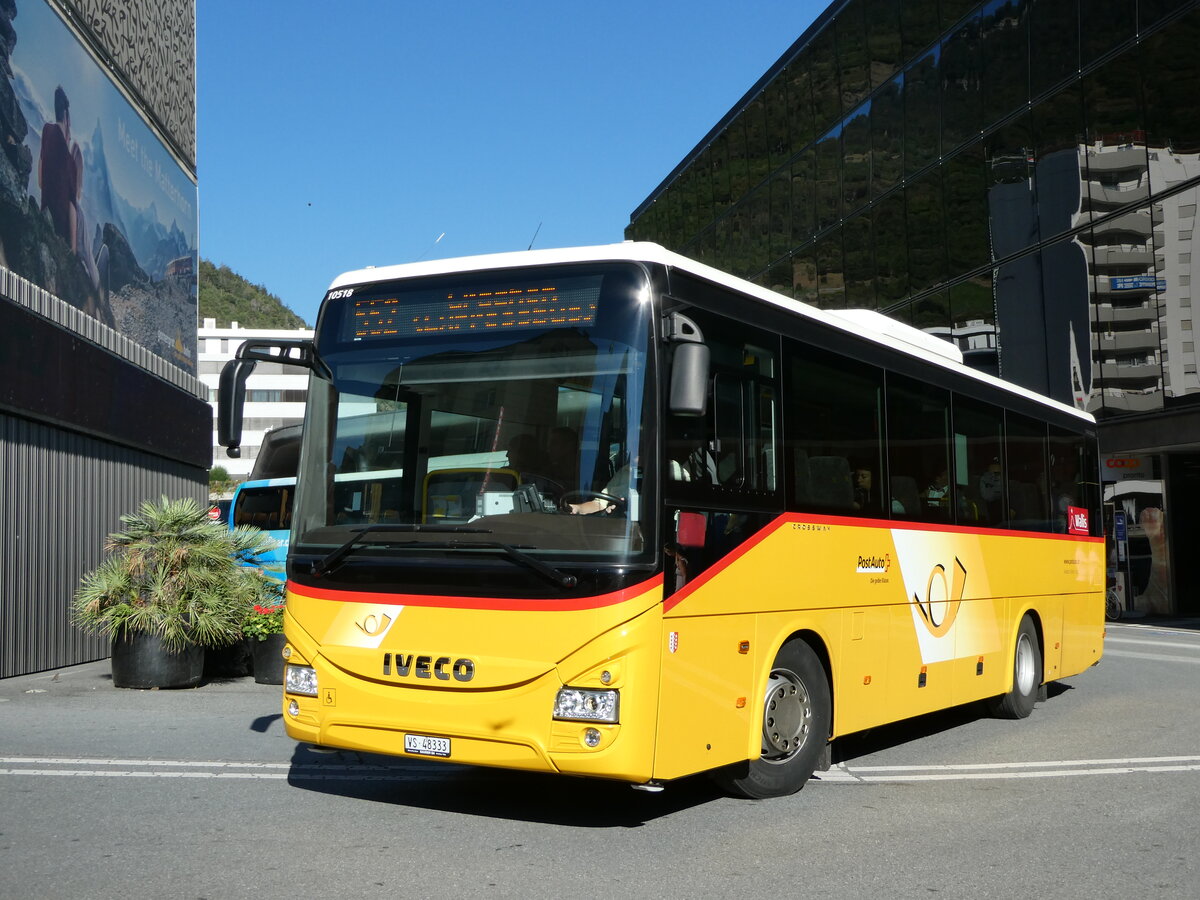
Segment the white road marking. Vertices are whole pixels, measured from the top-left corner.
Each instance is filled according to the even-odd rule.
[[[918,766],[858,766],[842,763],[825,772],[817,773],[815,777],[821,782],[861,784],[936,781],[996,780],[1146,773],[1200,772],[1200,756],[1169,756],[1140,758],[970,764]]]
[[[293,765],[286,763],[165,760],[92,759],[41,757],[0,757],[0,776],[132,778],[169,778],[237,780],[334,780],[414,782],[436,777],[450,770],[395,766],[337,764],[323,765]],[[1200,772],[1200,755],[1151,757],[928,765],[872,766],[841,763],[813,777],[820,783],[849,784],[873,784],[932,781],[975,781],[1105,775]]]
[[[1132,658],[1166,662],[1175,662],[1200,665],[1200,655],[1193,657],[1176,656],[1160,654],[1141,653],[1132,651],[1114,650],[1105,650],[1104,657]]]
[[[427,769],[420,763],[421,769],[403,767],[407,759],[399,760],[395,766],[332,763],[315,765],[295,765],[288,763],[237,762],[226,761],[102,759],[40,757],[0,757],[0,775],[58,777],[232,779],[249,780],[335,780],[415,782],[442,775],[451,769]],[[57,765],[63,768],[44,768]]]
[[[1141,645],[1149,646],[1191,650],[1200,652],[1200,642],[1189,643],[1177,642],[1166,642],[1162,641],[1127,638],[1118,638],[1109,636],[1105,638],[1105,646],[1112,644],[1118,644]]]

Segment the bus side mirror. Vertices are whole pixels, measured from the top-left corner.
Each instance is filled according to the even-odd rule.
[[[218,430],[218,443],[226,448],[227,455],[232,458],[239,458],[243,423],[243,411],[246,389],[246,381],[256,366],[256,360],[235,358],[226,362],[222,369],[219,382],[217,422]]]
[[[669,401],[669,410],[672,414],[697,417],[705,415],[708,390],[710,354],[708,346],[702,343],[680,343],[675,346],[672,362]]]
[[[234,359],[229,360],[222,369],[219,383],[217,424],[218,428],[218,443],[226,448],[227,455],[232,458],[239,458],[247,377],[253,372],[257,361],[261,361],[310,369],[321,377],[330,378],[329,370],[317,356],[312,340],[298,339],[251,339],[242,343],[238,349]]]

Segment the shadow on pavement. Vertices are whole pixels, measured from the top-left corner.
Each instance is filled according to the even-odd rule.
[[[993,717],[985,700],[931,713],[850,735],[834,741],[832,747],[832,760],[834,764],[843,763],[961,727],[966,724]],[[1052,682],[1046,686],[1048,699],[1052,699],[1074,689],[1071,685],[1059,682]]]
[[[588,828],[637,828],[657,818],[726,798],[717,786],[702,776],[673,781],[660,793],[637,792],[622,782],[483,768],[346,751],[320,754],[301,744],[293,755],[288,784],[303,790],[387,804],[502,819]]]

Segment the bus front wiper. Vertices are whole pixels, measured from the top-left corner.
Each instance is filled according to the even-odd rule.
[[[447,548],[452,549],[467,549],[482,548],[499,549],[509,558],[518,563],[527,566],[561,588],[565,589],[575,587],[577,580],[576,576],[565,573],[547,564],[516,547],[502,542],[490,542],[447,542]]]
[[[412,524],[372,524],[355,530],[350,538],[338,547],[331,551],[313,565],[310,574],[315,578],[321,577],[330,571],[370,534],[375,533],[465,533],[482,534],[491,533],[490,529],[473,528],[462,526],[430,525]]]

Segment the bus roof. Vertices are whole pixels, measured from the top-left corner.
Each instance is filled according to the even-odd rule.
[[[834,328],[951,370],[1090,422],[1095,422],[1092,414],[964,365],[961,351],[949,342],[878,312],[864,309],[824,310],[770,290],[649,242],[624,241],[615,244],[568,248],[516,251],[365,268],[346,272],[333,279],[330,289],[420,277],[466,272],[572,263],[621,261],[655,263],[681,270]]]

